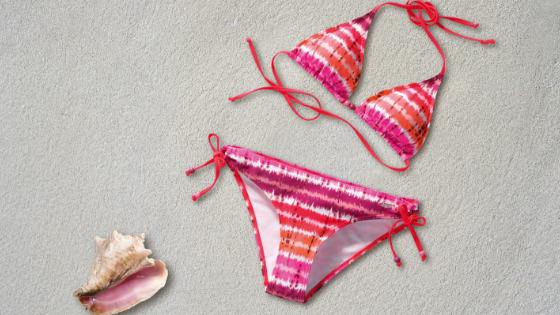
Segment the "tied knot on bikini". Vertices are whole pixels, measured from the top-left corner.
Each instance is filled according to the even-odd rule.
[[[398,223],[402,223],[409,229],[417,247],[423,262],[427,257],[423,249],[416,233],[413,226],[421,226],[425,225],[426,221],[424,217],[417,216],[416,213],[409,215],[408,209],[406,205],[402,205],[397,208],[402,217],[402,219],[397,220],[392,226],[389,232],[389,241],[390,245],[394,258],[394,260],[398,267],[402,266],[401,265],[401,259],[396,254],[392,244],[391,235],[394,234],[394,230]],[[422,222],[418,221],[422,220]]]
[[[213,154],[213,158],[216,163],[218,163],[219,167],[221,167],[225,166],[225,162],[224,158],[225,156],[222,152],[218,151],[215,151]]]
[[[210,134],[208,137],[209,144],[213,152],[213,158],[204,164],[200,166],[195,168],[191,168],[186,171],[186,176],[190,176],[190,175],[195,173],[195,171],[208,165],[214,163],[215,167],[215,179],[213,183],[207,188],[197,193],[192,196],[193,201],[195,201],[199,198],[206,193],[211,190],[216,183],[219,177],[220,173],[220,169],[226,165],[225,161],[225,157],[224,153],[220,151],[219,137],[215,134]],[[216,137],[217,148],[213,146],[212,141],[212,137]]]
[[[385,3],[375,8],[374,11],[383,5],[387,4],[392,5],[406,9],[410,20],[415,25],[428,28],[432,26],[436,25],[445,31],[456,36],[466,39],[480,42],[482,44],[493,44],[496,42],[492,39],[486,40],[480,40],[463,36],[448,29],[438,22],[440,18],[449,20],[461,24],[475,28],[476,28],[480,25],[461,19],[453,17],[441,16],[435,7],[431,2],[419,0],[412,1],[408,0],[405,6],[394,3]],[[422,10],[426,12],[428,19],[423,18]],[[415,9],[419,13],[417,14],[413,13]]]

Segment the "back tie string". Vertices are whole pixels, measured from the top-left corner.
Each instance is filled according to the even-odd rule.
[[[405,205],[401,205],[398,209],[402,217],[394,223],[389,231],[389,241],[392,252],[394,256],[394,260],[399,268],[401,265],[401,260],[396,254],[393,247],[391,237],[394,229],[398,223],[402,222],[409,229],[417,247],[420,255],[422,257],[422,261],[426,260],[426,255],[422,248],[421,244],[415,231],[413,227],[414,225],[419,226],[425,225],[426,221],[424,217],[420,217],[415,214],[409,215],[407,207]],[[421,219],[424,222],[417,222]]]
[[[272,90],[281,93],[285,98],[289,106],[296,114],[300,118],[307,121],[311,121],[316,119],[321,115],[323,115],[343,121],[351,127],[369,152],[375,159],[383,165],[392,170],[401,172],[406,170],[409,166],[409,160],[404,161],[406,165],[404,168],[395,168],[384,163],[377,155],[366,140],[354,126],[344,119],[323,109],[318,99],[311,94],[302,91],[284,87],[274,67],[274,61],[277,56],[282,53],[289,55],[291,53],[284,51],[278,52],[273,58],[271,64],[272,71],[277,83],[267,78],[263,72],[257,55],[253,45],[251,39],[247,38],[253,58],[262,76],[270,86],[268,87],[262,87],[239,95],[234,97],[230,97],[229,100],[233,102],[255,92],[263,90]],[[318,113],[312,118],[306,118],[300,115],[293,105],[292,101],[297,103]],[[289,93],[306,95],[312,97],[317,102],[318,107],[307,104],[299,100]]]
[[[215,179],[213,183],[207,188],[197,193],[192,196],[193,201],[195,201],[199,198],[206,193],[211,190],[216,183],[219,177],[220,173],[220,168],[225,166],[226,164],[224,159],[225,155],[220,150],[219,137],[215,134],[209,134],[208,140],[213,152],[213,158],[204,164],[200,166],[195,168],[191,168],[185,172],[187,176],[195,173],[195,171],[208,165],[214,162],[215,168]],[[214,147],[212,143],[212,137],[215,137],[217,141],[217,148]]]
[[[443,59],[443,65],[442,72],[445,72],[445,58],[442,50],[438,43],[431,33],[428,28],[436,25],[443,30],[453,35],[469,40],[478,42],[484,45],[487,44],[494,44],[495,40],[493,39],[483,40],[467,37],[452,31],[447,28],[440,23],[438,19],[446,19],[453,22],[465,25],[471,27],[476,28],[480,25],[465,20],[453,17],[440,16],[434,5],[428,1],[418,0],[413,0],[415,1],[408,0],[405,5],[397,3],[389,2],[378,5],[372,10],[375,12],[381,7],[385,5],[390,5],[405,9],[406,9],[409,16],[410,21],[414,24],[423,28],[438,50]],[[424,19],[422,12],[423,9],[428,16],[428,19]],[[416,10],[417,14],[413,12]]]

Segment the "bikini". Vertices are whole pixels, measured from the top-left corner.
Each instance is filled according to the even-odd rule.
[[[220,147],[217,135],[210,133],[208,140],[214,156],[203,165],[188,170],[185,175],[190,176],[199,169],[211,164],[215,165],[215,180],[210,186],[191,197],[195,201],[212,189],[219,177],[221,168],[227,165],[232,171],[240,187],[250,215],[256,239],[267,293],[286,299],[304,303],[327,282],[352,262],[388,237],[395,263],[400,266],[401,262],[392,245],[391,236],[408,227],[423,261],[427,258],[413,227],[425,225],[425,219],[418,216],[418,200],[394,196],[341,180],[245,148],[227,145]],[[312,120],[324,115],[344,121],[351,126],[367,149],[380,163],[396,171],[404,171],[409,165],[408,161],[420,148],[427,134],[437,91],[445,70],[445,58],[441,72],[431,79],[398,87],[378,93],[357,107],[348,101],[359,80],[367,31],[373,17],[383,3],[364,16],[312,36],[301,43],[292,52],[279,52],[272,60],[272,69],[276,82],[269,80],[262,71],[252,43],[248,39],[254,59],[261,73],[270,86],[257,89],[229,99],[234,101],[258,90],[274,90],[282,93],[292,110],[302,119]],[[396,150],[407,166],[403,168],[395,168],[382,163],[362,135],[352,125],[342,118],[322,109],[319,100],[311,94],[283,86],[274,68],[274,58],[281,53],[286,53],[315,77],[340,101],[358,114]],[[427,28],[436,25],[450,33],[463,37],[447,29],[438,22],[439,17],[473,27],[478,25],[456,18],[439,16],[432,4],[418,0],[406,4],[385,3],[406,9],[412,22],[421,26],[432,40],[443,58],[442,50]],[[292,101],[317,111],[317,116],[309,119],[299,115]],[[311,106],[296,99],[289,93],[309,95],[314,98],[319,107]],[[425,11],[431,19],[423,21],[421,11]],[[479,41],[485,45],[494,41]],[[216,148],[211,142],[216,137]]]
[[[199,169],[211,164],[215,166],[215,180],[210,186],[191,197],[195,201],[212,189],[219,177],[221,168],[227,165],[232,171],[240,187],[250,215],[256,239],[267,293],[286,299],[304,303],[327,282],[352,262],[385,239],[389,238],[395,261],[400,267],[400,258],[395,254],[390,236],[408,227],[423,260],[427,257],[412,226],[423,226],[426,219],[417,216],[419,200],[397,197],[334,178],[242,147],[225,145],[220,148],[218,135],[210,134],[208,139],[214,156],[203,165],[188,170],[185,175],[190,176]],[[211,142],[214,136],[217,142],[216,148]]]
[[[296,46],[291,52],[283,51],[277,53],[272,60],[272,71],[276,81],[269,80],[263,73],[251,40],[247,39],[254,59],[261,74],[270,86],[256,89],[228,99],[232,102],[254,92],[262,90],[273,90],[281,93],[293,111],[302,119],[310,121],[316,119],[322,114],[345,122],[352,128],[371,155],[383,165],[395,171],[405,171],[409,166],[409,159],[416,154],[424,142],[430,125],[436,94],[445,72],[445,59],[442,49],[429,30],[429,27],[436,25],[448,33],[484,44],[493,44],[495,40],[479,40],[463,36],[448,29],[440,23],[438,19],[445,19],[475,28],[479,25],[458,18],[441,16],[430,2],[408,0],[406,5],[395,3],[380,4],[364,16],[331,28],[311,36]],[[431,78],[421,82],[409,84],[382,91],[366,99],[361,105],[357,106],[348,100],[358,84],[361,72],[367,35],[372,20],[379,8],[387,4],[406,9],[410,19],[415,24],[421,26],[437,48],[443,60],[442,71]],[[381,160],[358,130],[343,118],[322,109],[320,102],[311,94],[297,90],[285,88],[279,78],[274,66],[274,59],[280,54],[286,54],[322,83],[336,99],[352,110],[385,139],[405,163],[405,167],[398,168],[387,165]],[[317,116],[307,119],[301,116],[296,110],[292,101],[317,112]],[[318,107],[303,103],[289,93],[309,95],[317,101]],[[426,12],[430,19],[424,21],[421,10]],[[417,16],[413,10],[419,11]]]

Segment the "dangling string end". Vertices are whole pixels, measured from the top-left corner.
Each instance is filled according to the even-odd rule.
[[[479,25],[478,23],[474,23],[459,18],[439,15],[438,11],[433,4],[427,1],[419,0],[407,0],[405,5],[390,2],[379,5],[373,10],[376,11],[381,6],[387,4],[402,8],[407,10],[411,22],[422,27],[433,42],[444,60],[443,71],[445,68],[445,58],[442,50],[436,40],[428,29],[430,27],[436,25],[445,31],[453,35],[469,40],[477,41],[483,44],[494,44],[495,40],[480,40],[464,36],[450,30],[439,22],[440,19],[444,19],[467,26],[472,27],[476,29]],[[428,17],[428,19],[424,19],[422,12],[424,10]],[[417,10],[417,13],[413,12]]]
[[[416,216],[416,214],[409,215],[407,206],[403,204],[397,208],[403,218],[398,220],[392,225],[389,231],[389,241],[392,252],[394,256],[394,260],[398,267],[402,266],[401,265],[401,260],[396,254],[393,247],[391,237],[393,230],[397,224],[402,222],[410,231],[414,240],[419,251],[419,255],[422,257],[422,261],[426,260],[426,255],[422,248],[419,240],[413,227],[414,225],[418,226],[422,226],[426,223],[425,218]],[[422,223],[418,222],[420,220],[424,221]]]

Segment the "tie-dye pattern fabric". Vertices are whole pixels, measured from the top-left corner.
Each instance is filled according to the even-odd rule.
[[[362,221],[385,219],[402,219],[397,207],[405,204],[411,214],[418,212],[418,200],[397,197],[333,178],[257,152],[234,146],[224,146],[220,151],[224,153],[226,163],[234,173],[246,201],[253,225],[259,251],[267,293],[286,299],[304,303],[323,285],[353,261],[389,236],[389,228],[382,230],[384,234],[360,250],[331,272],[312,288],[307,288],[310,270],[317,252],[321,249],[321,245],[337,231],[348,225]],[[266,266],[262,240],[256,220],[255,211],[241,176],[247,178],[259,187],[270,200],[277,213],[280,226],[280,243],[275,266]],[[398,226],[392,231],[395,233],[402,230],[404,226]],[[268,277],[267,268],[273,268],[272,277]]]
[[[341,102],[347,100],[354,91],[359,80],[363,63],[365,45],[368,31],[375,12],[372,11],[367,14],[354,20],[342,24],[311,36],[299,44],[291,52],[289,57],[298,63],[308,72],[316,78]]]
[[[361,105],[357,107],[355,111],[363,120],[383,137],[400,156],[404,160],[408,160],[420,149],[427,135],[431,120],[437,91],[444,74],[439,74],[432,78],[418,83],[410,84],[383,91],[369,98]]]
[[[290,57],[316,78],[341,102],[352,109],[383,137],[400,156],[405,161],[409,160],[421,147],[427,134],[435,101],[435,95],[443,77],[443,71],[435,77],[425,81],[401,86],[381,92],[369,98],[361,106],[356,106],[347,100],[354,91],[359,80],[363,63],[365,45],[368,31],[375,13],[374,9],[362,17],[313,35],[299,44],[290,52]]]

